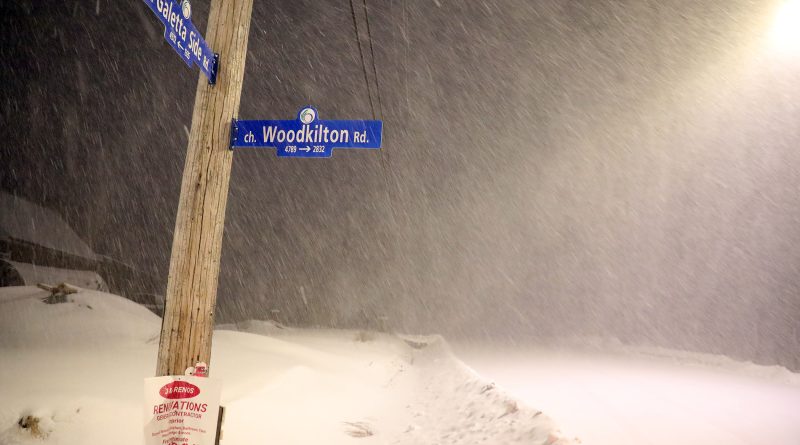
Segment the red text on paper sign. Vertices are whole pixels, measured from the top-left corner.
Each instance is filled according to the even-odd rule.
[[[165,385],[159,390],[159,394],[163,397],[169,399],[183,399],[195,397],[200,393],[200,389],[196,386],[186,381],[174,381]]]

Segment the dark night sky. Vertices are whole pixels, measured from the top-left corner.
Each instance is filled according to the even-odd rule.
[[[339,151],[329,160],[277,159],[271,150],[235,153],[223,248],[218,317],[224,321],[266,316],[277,307],[286,322],[357,327],[386,316],[400,330],[519,341],[576,335],[616,336],[628,341],[727,354],[798,368],[800,300],[800,100],[800,54],[782,59],[765,49],[765,36],[776,1],[523,1],[371,0],[370,18],[385,128],[383,152]],[[0,1],[1,111],[0,188],[59,211],[96,251],[131,263],[149,277],[140,286],[163,294],[197,73],[186,68],[164,41],[161,25],[142,2],[80,1],[64,2]],[[255,1],[240,114],[242,119],[289,119],[303,104],[314,104],[324,119],[372,118],[348,1]],[[208,2],[197,0],[192,4],[197,28],[205,30]]]

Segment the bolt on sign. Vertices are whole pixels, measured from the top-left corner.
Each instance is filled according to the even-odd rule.
[[[215,445],[221,393],[221,381],[213,379],[193,376],[163,376],[145,379],[144,431],[145,445]]]

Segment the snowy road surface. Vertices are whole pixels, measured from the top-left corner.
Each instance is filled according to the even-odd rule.
[[[460,345],[454,348],[457,355],[482,375],[525,402],[545,409],[568,437],[578,436],[585,445],[800,445],[800,387],[797,374],[791,374],[783,369],[747,365],[712,356],[695,356],[701,360],[669,357],[663,350],[658,355],[642,353],[564,352],[549,350],[498,349]],[[719,363],[697,363],[715,360]]]
[[[490,445],[574,445],[573,441],[561,437],[555,424],[535,407],[521,406],[512,396],[496,389],[457,360],[441,337],[406,337],[355,331],[286,328],[264,321],[252,321],[215,330],[212,357],[213,376],[223,382],[222,404],[227,407],[224,428],[224,444],[362,445]],[[160,319],[141,306],[117,296],[93,291],[82,291],[57,304],[45,304],[46,292],[34,287],[0,288],[0,415],[0,445],[85,445],[89,444],[142,445],[144,420],[152,418],[149,405],[143,418],[143,384],[155,368]]]
[[[800,445],[800,377],[781,368],[749,365],[718,357],[659,350],[613,349],[614,353],[598,354],[598,349],[572,354],[539,351],[457,348],[454,352],[482,375],[466,368],[440,337],[397,336],[353,331],[284,328],[268,322],[252,321],[214,331],[213,374],[224,382],[222,400],[227,409],[225,428],[226,443],[237,444],[359,445],[382,444],[409,445],[570,445],[578,443],[600,445]],[[44,304],[47,293],[35,287],[0,288],[0,445],[78,445],[113,442],[118,445],[142,445],[143,380],[154,371],[160,319],[139,305],[119,297],[95,291],[81,291],[60,304]],[[19,419],[36,418],[37,428],[19,426]]]

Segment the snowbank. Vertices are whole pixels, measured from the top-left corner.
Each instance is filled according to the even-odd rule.
[[[226,329],[215,331],[211,375],[224,381],[223,404],[228,408],[223,442],[231,444],[318,444],[387,443],[415,445],[434,444],[564,444],[551,421],[537,410],[522,405],[469,370],[452,355],[444,341],[436,337],[401,338],[387,335],[348,331],[291,329],[264,322],[249,322],[237,327],[248,332]],[[142,444],[141,404],[143,379],[154,372],[160,319],[142,307],[114,295],[89,290],[70,295],[67,303],[48,305],[40,301],[48,294],[33,287],[0,288],[0,391],[4,402],[0,407],[0,444]],[[31,438],[30,429],[19,428],[18,421],[28,416],[39,421],[36,427],[45,440]]]
[[[800,444],[800,376],[780,367],[767,367],[737,362],[726,357],[656,348],[629,347],[613,341],[600,341],[594,343],[582,342],[571,348],[506,348],[496,345],[455,345],[459,356],[485,376],[491,378],[518,397],[545,406],[549,415],[563,427],[565,434],[579,436],[586,444],[601,445],[795,445]]]
[[[585,337],[563,338],[558,343],[559,349],[605,355],[612,354],[623,357],[633,357],[649,361],[680,366],[684,368],[691,368],[711,370],[727,373],[733,375],[756,378],[772,382],[778,382],[796,386],[800,386],[800,374],[794,373],[785,367],[777,365],[761,365],[748,361],[740,361],[721,355],[676,350],[657,346],[635,345],[629,345],[615,338]]]
[[[102,277],[94,271],[88,270],[74,270],[43,266],[6,260],[22,278],[24,284],[33,285],[40,283],[56,284],[65,282],[85,289],[89,289],[107,291],[108,287]]]
[[[50,248],[88,259],[97,259],[96,254],[92,250],[63,220],[57,213],[37,205],[17,196],[0,191],[0,216],[0,237],[5,236]]]

